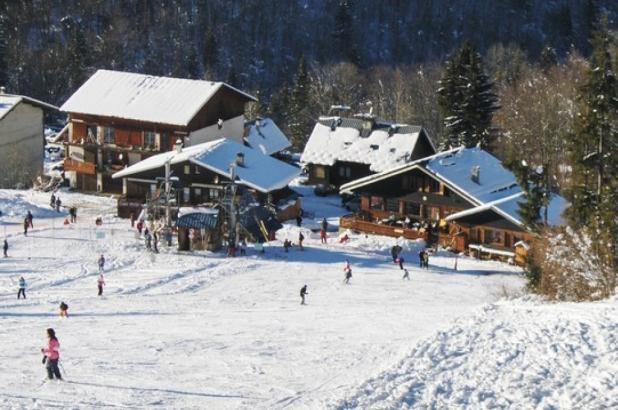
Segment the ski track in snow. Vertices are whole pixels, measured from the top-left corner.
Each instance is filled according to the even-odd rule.
[[[36,229],[24,238],[19,225],[3,219],[0,232],[10,240],[9,258],[0,258],[0,320],[3,347],[0,358],[8,369],[0,373],[0,408],[22,409],[41,408],[84,409],[96,408],[271,409],[373,408],[544,408],[559,407],[600,408],[615,405],[616,345],[615,303],[590,304],[589,311],[577,305],[553,305],[527,301],[494,303],[505,293],[518,293],[523,283],[519,268],[461,257],[455,272],[453,256],[443,252],[431,257],[429,271],[418,268],[417,254],[422,242],[402,241],[410,282],[401,280],[402,272],[390,259],[389,250],[396,239],[352,234],[349,244],[338,244],[334,233],[325,247],[307,233],[304,253],[294,247],[285,254],[277,240],[260,256],[249,249],[248,257],[225,258],[221,252],[180,253],[162,245],[159,254],[149,253],[126,221],[113,218],[114,199],[61,192],[65,205],[80,204],[78,224],[63,226],[64,216],[46,210],[34,221]],[[68,382],[45,382],[40,352],[46,327],[55,327],[61,343],[61,362]],[[302,226],[318,226],[323,215],[333,224],[341,211],[334,198],[318,199],[307,195],[305,205],[316,219],[306,219]],[[45,209],[49,194],[0,190],[5,205],[15,202],[17,211],[31,205]],[[106,258],[104,297],[96,297],[97,259],[102,252]],[[28,300],[16,301],[17,280],[23,274],[28,282]],[[343,285],[343,260],[352,262],[353,274],[351,285]],[[296,240],[299,228],[287,224],[277,238]],[[310,287],[306,306],[299,306],[298,290],[305,282]],[[63,300],[70,305],[68,320],[57,317],[57,306]],[[102,213],[104,225],[95,229],[94,218]],[[586,388],[579,387],[578,380],[589,380]]]

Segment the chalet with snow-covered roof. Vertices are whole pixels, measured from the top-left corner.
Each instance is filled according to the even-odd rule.
[[[208,81],[153,76],[142,74],[104,70],[98,70],[62,105],[61,110],[68,113],[69,122],[65,132],[66,153],[65,170],[73,188],[87,191],[122,192],[121,180],[111,178],[112,174],[157,153],[171,150],[176,141],[180,140],[187,147],[224,137],[243,143],[245,104],[257,99],[225,83]]]
[[[4,88],[0,88],[0,188],[13,188],[20,185],[25,186],[31,186],[34,179],[43,173],[44,145],[44,117],[45,111],[57,111],[59,107],[22,95],[6,94]]]
[[[335,116],[320,117],[313,130],[302,154],[301,159],[308,169],[310,183],[320,183],[338,186],[357,179],[392,168],[435,153],[436,149],[426,131],[420,126],[390,123],[378,120],[370,114],[359,114],[351,118]]]
[[[157,154],[117,172],[112,177],[122,183],[124,197],[119,202],[119,216],[128,216],[129,211],[137,213],[135,209],[141,206],[146,197],[159,198],[163,189],[166,163],[169,163],[170,174],[174,181],[175,202],[178,206],[215,205],[223,198],[224,188],[231,180],[231,165],[235,167],[235,181],[253,195],[257,203],[273,205],[282,212],[290,207],[294,208],[293,216],[298,212],[298,196],[288,188],[288,184],[300,174],[300,169],[228,138],[222,138],[184,148],[180,146],[171,151]]]
[[[283,151],[290,147],[291,143],[287,137],[275,123],[271,118],[259,118],[245,123],[245,132],[244,141],[246,145],[266,155],[278,157],[277,156]]]
[[[530,241],[533,237],[526,229],[518,212],[518,203],[523,200],[523,193],[513,174],[502,165],[501,161],[482,149],[461,147],[429,156],[343,185],[340,189],[342,193],[355,193],[361,196],[361,209],[359,214],[342,218],[340,227],[393,236],[402,236],[413,239],[420,238],[446,246],[458,251],[470,250],[481,253],[514,258],[516,243]],[[542,210],[541,215],[547,215],[548,225],[562,225],[561,215],[569,204],[560,196],[553,193],[547,211]]]

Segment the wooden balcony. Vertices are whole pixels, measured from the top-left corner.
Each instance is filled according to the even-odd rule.
[[[94,175],[95,173],[95,164],[91,162],[82,162],[74,160],[70,158],[66,158],[64,161],[64,171],[74,171],[85,174]]]
[[[375,223],[365,220],[353,215],[340,218],[340,228],[353,230],[366,233],[395,237],[403,237],[407,239],[420,239],[427,240],[428,234],[424,229],[405,228],[401,226]]]

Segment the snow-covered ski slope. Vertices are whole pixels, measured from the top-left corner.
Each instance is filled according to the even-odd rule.
[[[461,318],[455,325],[428,338],[416,346],[408,356],[390,369],[364,383],[354,394],[339,403],[339,409],[597,409],[618,409],[618,304],[616,299],[604,302],[577,304],[550,304],[528,299],[501,302],[485,306],[470,318]]]
[[[24,238],[19,216],[0,218],[0,238],[9,237],[9,258],[0,258],[0,328],[1,336],[0,408],[126,408],[253,409],[365,407],[475,407],[476,392],[495,396],[495,401],[478,401],[480,408],[490,403],[518,408],[546,395],[540,381],[549,378],[548,391],[558,384],[573,386],[614,345],[610,330],[592,325],[611,313],[611,304],[592,304],[581,312],[590,316],[589,328],[577,327],[579,305],[561,306],[527,302],[497,302],[504,293],[518,293],[524,284],[518,269],[504,264],[460,258],[454,272],[454,258],[446,253],[431,257],[429,271],[417,268],[417,254],[421,243],[403,242],[405,260],[412,280],[402,281],[402,271],[388,259],[394,239],[353,235],[350,243],[321,245],[315,235],[306,235],[304,253],[294,247],[286,254],[277,241],[259,256],[250,249],[248,257],[226,258],[220,253],[180,253],[162,246],[161,254],[147,253],[127,221],[113,218],[114,200],[61,192],[63,203],[78,206],[78,224],[69,227],[47,210],[48,194],[1,191],[5,209],[14,197],[19,209],[41,209],[40,218],[35,213],[34,230]],[[44,382],[40,350],[47,326],[55,328],[61,344],[61,361],[67,382]],[[317,219],[336,216],[332,199],[308,198],[305,202]],[[534,355],[546,355],[499,386],[491,382],[511,376],[500,373],[519,360]],[[105,296],[96,297],[97,260],[100,252],[107,256]],[[22,274],[28,282],[28,300],[16,300],[17,280]],[[613,369],[605,366],[606,373],[590,374],[600,390],[615,386],[604,375]],[[573,365],[564,362],[554,374],[550,364],[567,354],[572,340]],[[350,286],[343,285],[343,263],[347,257],[354,268]],[[297,242],[298,228],[287,225],[277,236]],[[68,320],[56,316],[60,300],[70,305]],[[299,289],[308,284],[308,306],[300,306]],[[104,226],[96,231],[93,219],[103,213]],[[507,392],[501,389],[519,382],[523,385]],[[582,370],[571,377],[567,370]],[[574,344],[584,340],[593,346]],[[617,358],[607,354],[610,364]]]

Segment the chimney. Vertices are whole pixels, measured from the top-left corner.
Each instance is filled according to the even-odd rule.
[[[471,173],[470,177],[472,181],[478,184],[480,183],[480,166],[478,165],[476,165],[471,168]]]
[[[239,153],[236,154],[235,162],[237,166],[244,167],[244,153],[239,152]]]
[[[179,138],[178,137],[174,146],[176,152],[178,153],[182,152],[183,144],[182,140]]]

